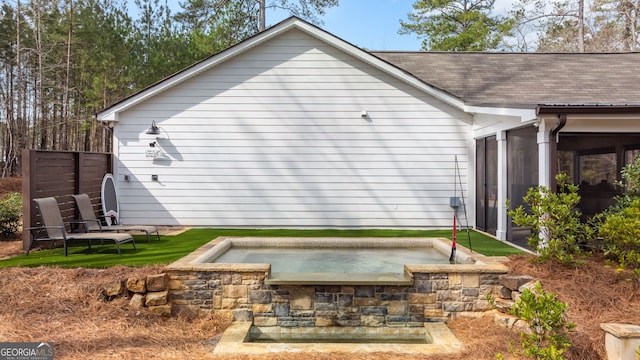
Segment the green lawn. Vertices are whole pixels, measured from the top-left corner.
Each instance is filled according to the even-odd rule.
[[[451,230],[397,230],[377,229],[355,230],[298,230],[276,229],[255,230],[249,229],[192,229],[175,236],[161,236],[160,240],[152,236],[151,244],[147,243],[145,235],[135,235],[136,248],[135,252],[131,243],[120,245],[122,256],[117,255],[115,245],[106,242],[102,245],[95,241],[90,252],[84,243],[71,244],[69,248],[69,255],[65,257],[61,248],[31,252],[30,256],[22,255],[0,261],[0,267],[23,266],[49,266],[103,268],[117,265],[136,266],[168,264],[188,254],[197,248],[219,236],[324,237],[440,237],[451,238]],[[472,251],[491,256],[502,256],[523,253],[520,250],[477,232],[469,231]],[[462,246],[469,247],[469,241],[466,231],[459,231],[457,237],[457,243]]]

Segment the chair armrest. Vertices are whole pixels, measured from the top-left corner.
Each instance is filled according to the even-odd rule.
[[[32,237],[36,238],[36,235],[39,235],[41,232],[46,230],[46,227],[42,226],[38,227],[29,227],[22,229],[24,230],[28,230],[32,236]]]
[[[60,229],[64,234],[65,228],[64,230],[64,226],[42,226],[38,227],[32,227],[24,228],[24,230],[29,230],[33,240],[50,240],[50,239],[47,233],[47,229]],[[44,232],[45,237],[41,237],[41,236]]]
[[[117,221],[114,216],[110,216],[102,215],[97,217],[103,221],[105,223],[103,224],[108,226],[108,222],[105,220],[108,218],[112,219],[111,220],[111,224],[113,225],[117,225]],[[103,225],[102,223],[99,224]]]

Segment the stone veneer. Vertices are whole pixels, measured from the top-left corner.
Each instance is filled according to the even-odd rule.
[[[382,282],[359,285],[336,279],[335,284],[270,284],[268,280],[269,266],[257,264],[239,264],[227,265],[223,268],[216,264],[191,262],[217,243],[213,241],[167,268],[169,297],[172,313],[194,317],[215,311],[226,311],[232,313],[235,321],[251,321],[257,326],[306,327],[347,326],[399,326],[423,326],[424,322],[446,321],[450,317],[489,310],[491,306],[486,298],[486,294],[496,294],[500,287],[498,280],[499,275],[507,272],[507,268],[499,263],[485,262],[489,259],[473,253],[474,260],[479,257],[483,260],[474,264],[405,266],[405,270],[411,277],[409,282],[395,284]]]

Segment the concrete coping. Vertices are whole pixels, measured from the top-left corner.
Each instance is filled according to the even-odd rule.
[[[388,248],[403,247],[407,248],[431,247],[447,256],[451,250],[451,241],[444,238],[306,238],[284,237],[219,237],[200,247],[190,254],[167,266],[167,271],[209,271],[251,273],[264,273],[269,284],[278,285],[312,284],[319,285],[356,284],[401,285],[410,284],[414,273],[505,273],[509,270],[503,263],[502,259],[494,259],[478,253],[473,253],[463,246],[457,245],[456,258],[457,264],[406,264],[404,268],[404,274],[359,274],[355,273],[343,274],[339,277],[334,273],[271,273],[271,264],[225,264],[209,262],[232,247],[250,247],[257,246],[280,247],[297,247],[302,246],[338,248],[351,247]]]
[[[600,328],[604,331],[618,338],[640,338],[640,325],[629,324],[621,323],[601,323]]]

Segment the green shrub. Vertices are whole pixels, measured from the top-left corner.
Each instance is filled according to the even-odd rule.
[[[19,228],[22,212],[22,198],[20,193],[8,193],[0,197],[0,237],[8,239],[15,238]]]
[[[620,173],[624,181],[617,185],[624,186],[625,192],[620,196],[616,197],[616,204],[609,209],[600,217],[599,234],[604,240],[604,246],[605,254],[618,262],[620,270],[626,268],[633,268],[636,275],[640,275],[640,157],[636,157],[633,162],[625,166]]]
[[[640,273],[640,199],[634,199],[626,206],[616,212],[607,214],[599,230],[599,234],[605,239],[605,253],[610,256],[613,256],[620,266],[620,268],[633,268]]]
[[[633,162],[624,166],[621,172],[621,176],[626,181],[621,185],[625,187],[625,192],[630,195],[640,196],[640,155],[639,157],[634,158]]]
[[[591,228],[580,221],[581,213],[575,209],[580,200],[578,193],[578,185],[566,184],[566,175],[560,174],[556,176],[559,191],[555,192],[544,186],[531,187],[523,199],[530,209],[528,212],[522,205],[515,209],[508,210],[508,214],[516,225],[531,227],[532,235],[528,238],[529,245],[537,250],[539,254],[539,261],[545,261],[551,259],[555,259],[566,265],[576,264],[580,261],[576,256],[580,251],[578,244],[584,242],[592,236]]]
[[[531,332],[521,332],[521,341],[522,349],[519,353],[515,351],[516,355],[524,355],[535,359],[564,360],[563,354],[572,346],[567,333],[576,326],[568,321],[565,312],[568,305],[558,300],[556,295],[552,293],[546,293],[538,281],[533,291],[525,289],[511,310],[512,314],[517,316],[529,324]]]

